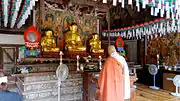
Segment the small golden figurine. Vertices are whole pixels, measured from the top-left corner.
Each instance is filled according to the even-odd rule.
[[[94,34],[92,39],[89,41],[91,48],[90,47],[90,52],[95,53],[103,53],[104,51],[104,49],[101,49],[101,42],[98,38],[98,35],[96,34]]]
[[[77,25],[76,24],[72,24],[70,27],[70,31],[66,33],[65,37],[65,41],[66,45],[65,46],[65,50],[72,51],[86,51],[86,47],[84,45],[83,47],[82,41],[80,36],[80,32],[78,32]]]
[[[45,36],[42,37],[41,41],[42,51],[45,52],[59,52],[60,50],[61,49],[57,48],[56,43],[56,41],[54,37],[53,36],[53,32],[50,30],[49,30],[45,32]]]

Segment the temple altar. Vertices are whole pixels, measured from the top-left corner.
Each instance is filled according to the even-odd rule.
[[[16,66],[19,68],[24,68],[24,66],[31,66],[32,68],[29,72],[31,73],[26,74],[16,74],[12,75],[17,77],[17,82],[16,82],[20,92],[22,95],[24,99],[24,101],[56,101],[58,97],[57,96],[57,85],[58,81],[55,72],[58,66],[58,63],[48,64],[43,62],[47,61],[45,60],[40,60],[44,63],[40,64],[36,64],[35,61],[34,63],[30,65],[26,65],[25,63],[33,61],[32,57],[29,61],[28,59],[23,62],[22,61],[23,65],[19,64]],[[62,81],[61,90],[61,100],[64,101],[72,101],[76,100],[78,101],[82,100],[82,92],[83,94],[82,87],[82,77],[81,73],[77,72],[76,71],[76,64],[71,61],[71,63],[67,64],[69,68],[70,71],[69,72],[68,78],[63,82]],[[39,59],[35,58],[33,58],[37,60]],[[53,60],[53,58],[50,59]],[[55,58],[54,61],[56,60]]]

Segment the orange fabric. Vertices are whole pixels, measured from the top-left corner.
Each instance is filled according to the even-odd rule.
[[[115,58],[111,57],[108,57],[103,66],[103,68],[101,72],[98,80],[98,84],[100,89],[100,101],[124,101],[124,85],[123,87],[124,81],[124,76],[122,70],[123,70],[122,65],[117,62]]]

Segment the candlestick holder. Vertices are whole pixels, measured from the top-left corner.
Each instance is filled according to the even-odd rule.
[[[77,60],[77,69],[76,70],[77,72],[80,71],[79,66],[79,59],[80,59],[79,55],[76,56]]]

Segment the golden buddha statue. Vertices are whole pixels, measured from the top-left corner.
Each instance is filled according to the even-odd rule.
[[[66,33],[65,37],[65,41],[66,45],[65,46],[65,50],[72,51],[86,51],[86,47],[85,46],[84,47],[80,36],[80,32],[78,32],[77,25],[76,24],[72,24],[70,27],[70,31]]]
[[[96,34],[94,34],[92,39],[89,41],[91,48],[90,47],[90,52],[95,53],[103,53],[104,51],[104,49],[101,49],[101,42],[98,38],[98,35]]]
[[[53,36],[53,32],[50,30],[49,30],[45,32],[45,36],[42,37],[41,41],[42,51],[45,52],[59,52],[60,50],[61,49],[57,48],[56,43],[56,41],[54,37]]]

